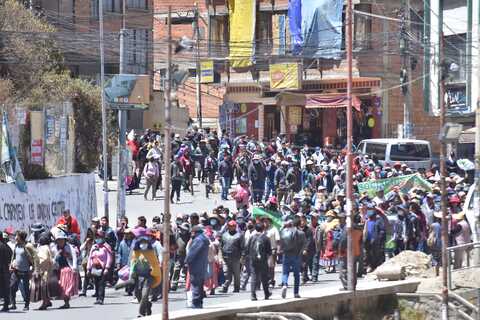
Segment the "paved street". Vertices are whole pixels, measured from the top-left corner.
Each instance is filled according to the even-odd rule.
[[[22,300],[19,293],[17,306],[19,310],[1,315],[1,320],[33,319],[38,320],[64,319],[69,320],[83,320],[92,318],[98,319],[100,314],[117,319],[131,319],[137,317],[138,305],[132,301],[133,297],[124,296],[124,292],[107,289],[105,303],[102,307],[94,305],[95,298],[90,297],[93,291],[89,291],[89,297],[77,297],[72,300],[70,310],[63,310],[53,309],[62,305],[64,301],[54,301],[54,307],[49,311],[35,311],[41,303],[33,304],[29,313],[21,311],[23,307]],[[210,199],[205,199],[204,186],[196,184],[194,197],[187,193],[183,194],[181,204],[172,204],[172,214],[209,211],[220,204],[226,205],[231,208],[235,207],[233,201],[219,201],[219,194],[212,195]],[[159,215],[163,210],[163,195],[154,201],[145,201],[143,197],[143,188],[127,196],[127,214],[131,222],[135,224],[137,216],[144,215],[150,224],[152,216]],[[218,294],[205,300],[205,308],[234,301],[249,300],[250,296],[249,292]],[[170,310],[179,310],[186,307],[185,294],[182,287],[176,292],[172,292],[170,298]],[[306,285],[309,289],[325,287],[339,284],[337,274],[325,274],[320,277],[320,282]],[[101,216],[103,210],[103,201],[102,182],[97,181],[97,193],[98,211]],[[109,194],[110,198],[110,205],[112,209],[116,209],[116,182],[110,182],[109,185],[112,190]],[[153,314],[161,313],[161,300],[153,304]],[[275,288],[272,299],[280,299],[280,288]],[[277,266],[277,283],[281,283],[280,278],[281,266]],[[293,289],[289,289],[288,297],[293,297]],[[258,292],[259,299],[263,299],[263,293]],[[293,275],[289,278],[293,284]]]

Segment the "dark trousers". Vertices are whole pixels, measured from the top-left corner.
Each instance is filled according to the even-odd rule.
[[[228,288],[230,285],[232,281],[232,277],[233,277],[234,287],[234,291],[239,291],[240,289],[240,272],[241,268],[240,261],[239,259],[225,258],[224,259],[225,262],[224,267],[224,271],[226,280],[223,286],[224,290],[228,290]]]
[[[20,272],[16,271],[11,273],[10,283],[10,287],[11,301],[12,305],[16,304],[15,298],[19,288],[25,303],[25,306],[29,306],[30,300],[30,293],[29,272]]]
[[[320,256],[320,254],[317,250],[313,256],[312,267],[312,277],[314,281],[317,281],[318,279],[320,268],[319,260]]]
[[[172,188],[170,196],[171,201],[173,201],[174,195],[175,193],[176,195],[177,200],[180,200],[180,194],[182,181],[180,180],[172,180]]]
[[[248,255],[245,260],[245,266],[242,271],[241,278],[241,289],[244,290],[246,289],[246,286],[250,278],[252,270],[251,267],[250,258]]]
[[[367,242],[365,245],[366,258],[367,266],[374,270],[383,262],[384,258],[384,251],[381,250],[381,246],[379,244],[375,243],[371,243]],[[383,258],[382,260],[382,256],[383,254]]]
[[[172,286],[171,284],[172,289],[176,290],[178,286],[178,283],[180,278],[181,272],[185,265],[185,259],[186,257],[182,255],[180,255],[176,257],[175,263],[172,276]]]
[[[290,272],[293,272],[294,276],[294,294],[298,294],[299,292],[300,280],[301,258],[298,256],[290,256],[285,255],[283,256],[282,269],[282,286],[287,286],[288,284],[288,277]]]
[[[92,276],[94,281],[95,289],[95,293],[97,301],[102,301],[103,303],[105,296],[105,281],[106,275],[101,275],[103,276]]]
[[[309,269],[313,274],[313,253],[307,252],[307,255],[303,255],[302,258],[302,277],[304,281],[306,281],[310,278],[308,277],[309,273]]]
[[[339,277],[345,291],[348,287],[348,270],[347,257],[345,256],[343,257],[339,257],[338,259]],[[361,257],[355,257],[354,264],[353,272],[354,276],[354,286],[356,286],[357,282],[357,276],[356,272],[358,264],[359,258]]]
[[[10,303],[10,273],[6,272],[7,273],[0,273],[0,299],[3,299],[3,303],[4,307],[8,307]]]
[[[251,268],[251,295],[252,297],[256,297],[256,288],[259,281],[262,285],[264,293],[266,299],[269,295],[269,283],[268,285],[269,280],[268,265],[267,263],[259,264],[251,263],[250,270]]]
[[[190,280],[192,295],[192,299],[193,307],[198,308],[203,308],[204,288],[203,290],[204,282],[204,275],[199,275],[192,273],[190,275]]]
[[[139,303],[139,313],[144,316],[151,314],[151,307],[152,303],[149,301],[149,297],[151,288],[150,287],[152,283],[152,277],[135,277],[135,296]]]

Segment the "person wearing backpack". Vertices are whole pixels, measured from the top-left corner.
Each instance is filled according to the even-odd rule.
[[[264,231],[264,225],[258,222],[255,226],[256,233],[250,238],[247,247],[247,254],[250,261],[251,277],[251,301],[257,301],[256,290],[256,285],[259,281],[261,283],[264,291],[265,300],[268,300],[271,295],[269,288],[269,282],[268,261],[272,253],[271,243]]]
[[[147,200],[147,196],[150,189],[151,187],[152,189],[152,200],[154,200],[156,195],[156,192],[157,180],[159,176],[159,170],[158,165],[154,159],[150,158],[144,168],[143,175],[145,177],[146,181],[146,186],[145,190],[144,195],[145,200]]]

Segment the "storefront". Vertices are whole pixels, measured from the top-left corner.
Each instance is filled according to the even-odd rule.
[[[344,146],[346,139],[346,107],[348,102],[346,92],[346,79],[330,79],[328,80],[304,81],[301,90],[272,93],[266,85],[258,86],[251,92],[245,89],[245,85],[240,93],[239,87],[230,86],[228,100],[220,107],[220,125],[234,136],[243,135],[253,136],[262,140],[269,140],[281,134],[286,134],[292,142],[298,144]],[[353,130],[354,142],[369,138],[377,138],[381,136],[381,123],[382,107],[381,98],[375,94],[380,88],[380,78],[355,78],[353,84],[353,117],[354,121]]]

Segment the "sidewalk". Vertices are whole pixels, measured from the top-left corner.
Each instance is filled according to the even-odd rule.
[[[310,287],[302,287],[300,291],[302,298],[298,299],[291,298],[283,299],[277,297],[270,300],[261,300],[253,302],[249,300],[242,300],[218,305],[201,309],[186,309],[170,312],[169,319],[174,320],[193,320],[234,319],[237,313],[247,313],[273,311],[278,312],[304,312],[313,311],[323,313],[333,312],[342,303],[354,303],[358,299],[373,299],[373,297],[394,294],[400,292],[415,292],[420,281],[414,280],[406,280],[391,282],[365,281],[360,282],[354,295],[348,291],[339,291],[339,284],[321,288]],[[149,320],[161,320],[163,315],[157,314],[146,318]],[[293,290],[289,287],[289,293]]]

